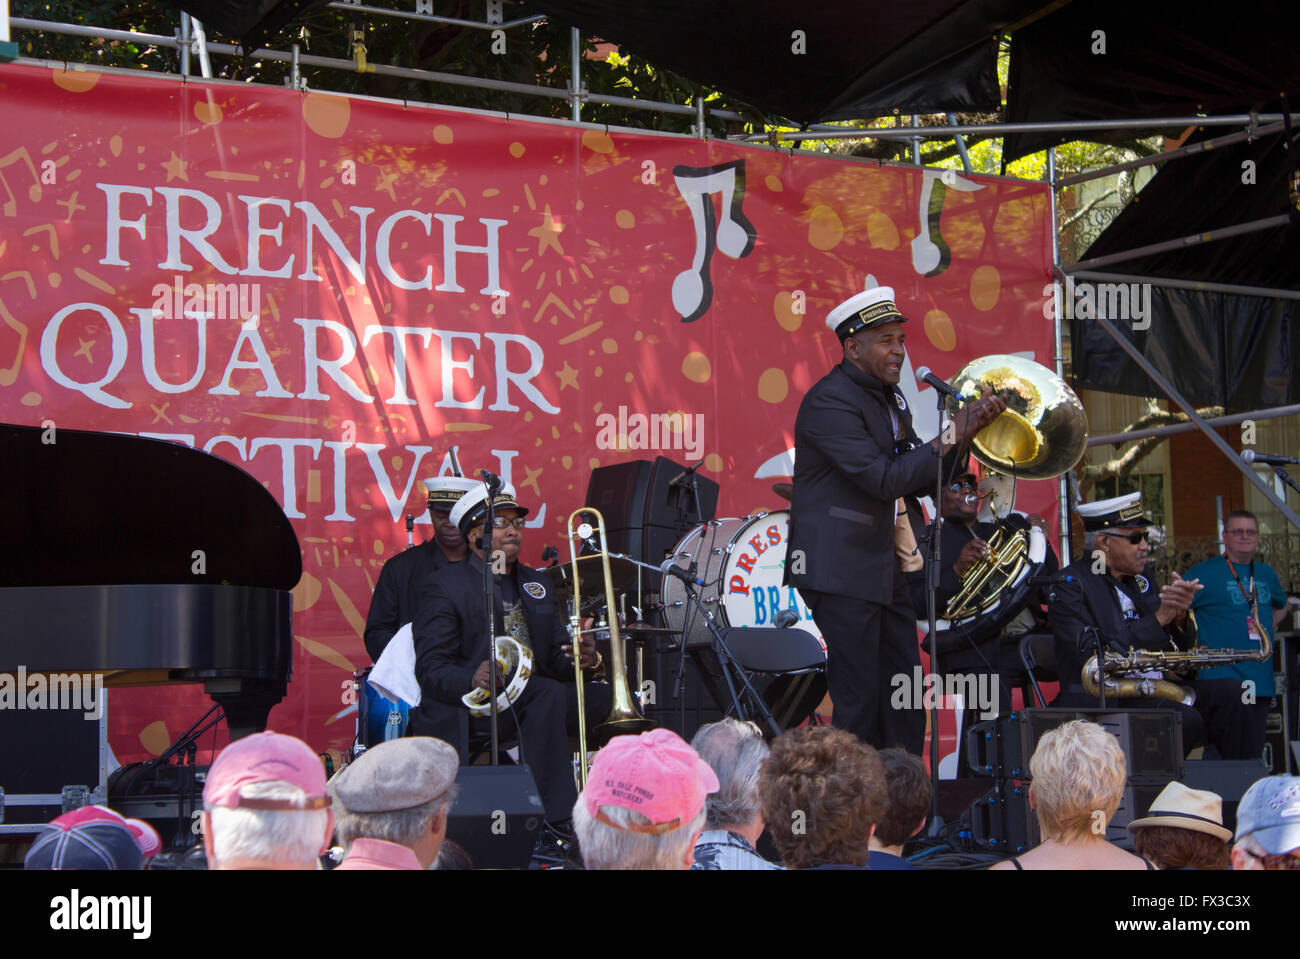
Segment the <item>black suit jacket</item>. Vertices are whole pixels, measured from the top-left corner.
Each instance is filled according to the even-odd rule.
[[[861,371],[845,360],[813,386],[800,404],[795,426],[796,447],[790,538],[785,577],[786,585],[853,597],[882,604],[892,602],[896,560],[894,545],[895,501],[901,496],[924,495],[933,491],[938,460],[937,447],[919,442],[901,391]],[[896,445],[890,414],[891,405],[900,419],[906,439]],[[945,462],[950,466],[960,451],[952,450]],[[803,551],[801,565],[795,553]]]
[[[483,592],[483,562],[472,553],[467,561],[446,566],[424,584],[414,627],[416,674],[422,690],[421,713],[426,711],[425,704],[434,701],[462,707],[461,697],[471,690],[474,672],[489,656]],[[534,657],[533,673],[562,681],[574,681],[574,669],[560,647],[570,642],[551,586],[544,574],[518,563],[513,574],[524,610]],[[499,590],[494,595],[496,636],[505,635],[502,599]]]
[[[1148,565],[1142,575],[1115,580],[1108,572],[1092,573],[1093,558],[1086,556],[1061,571],[1061,576],[1073,576],[1075,581],[1058,583],[1051,588],[1049,603],[1049,617],[1054,635],[1058,669],[1064,693],[1068,685],[1078,693],[1082,686],[1081,676],[1084,660],[1092,654],[1081,655],[1077,647],[1080,630],[1086,626],[1096,626],[1104,643],[1116,643],[1125,650],[1130,648],[1167,651],[1190,648],[1195,643],[1195,630],[1190,621],[1185,629],[1174,625],[1162,626],[1154,616],[1160,605],[1159,586],[1152,568]],[[1112,583],[1117,584],[1131,599],[1141,618],[1125,622],[1121,605]]]
[[[372,598],[367,617],[364,635],[365,647],[375,663],[396,631],[409,622],[414,622],[424,581],[451,563],[436,543],[431,541],[409,548],[387,560],[381,570]]]

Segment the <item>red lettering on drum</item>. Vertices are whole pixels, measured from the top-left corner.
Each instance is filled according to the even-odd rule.
[[[737,575],[730,578],[728,593],[739,593],[745,595],[749,595],[749,590],[742,577]]]
[[[756,560],[755,558],[751,557],[747,554],[742,554],[740,558],[736,561],[739,567],[752,574],[753,572],[753,566]]]
[[[774,546],[779,544],[782,539],[778,526],[775,523],[767,528],[766,532],[768,538],[769,544]]]
[[[768,547],[760,543],[760,536],[757,534],[749,540],[748,544],[752,546],[757,554],[761,555],[761,553],[766,551]]]

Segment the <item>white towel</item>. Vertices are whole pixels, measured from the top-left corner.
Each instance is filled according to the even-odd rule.
[[[414,707],[418,707],[421,700],[420,686],[415,674],[415,656],[412,623],[406,623],[392,637],[373,668],[368,681],[384,696],[394,702],[403,701]]]

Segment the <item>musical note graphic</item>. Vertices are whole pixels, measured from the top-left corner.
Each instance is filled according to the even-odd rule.
[[[940,220],[947,189],[951,188],[963,192],[972,192],[984,189],[983,185],[964,179],[950,170],[926,169],[923,174],[923,183],[919,198],[918,214],[919,232],[912,242],[912,263],[916,272],[927,277],[933,277],[945,271],[951,262],[951,252],[940,231]]]
[[[16,381],[28,335],[28,327],[11,314],[1,299],[0,301],[0,324],[9,328],[16,334],[15,348],[12,362],[0,369],[0,387],[9,387]]]
[[[33,202],[40,201],[42,194],[42,189],[39,177],[26,147],[18,147],[5,156],[0,158],[0,185],[9,198],[0,205],[0,209],[6,217],[14,216],[17,211],[17,197],[3,173],[4,168],[22,161],[32,175],[33,185],[27,189],[28,198]]]
[[[691,322],[703,316],[711,304],[713,289],[710,272],[710,262],[715,248],[733,259],[743,258],[753,250],[757,235],[754,226],[743,214],[745,160],[738,160],[710,167],[697,168],[680,165],[673,168],[674,181],[691,214],[695,232],[696,247],[691,267],[677,275],[672,284],[672,303],[684,322]],[[712,200],[713,193],[721,193],[723,221],[718,225]]]

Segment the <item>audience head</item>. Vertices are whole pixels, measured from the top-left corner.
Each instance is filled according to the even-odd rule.
[[[834,727],[807,727],[789,732],[775,740],[760,775],[759,788],[764,820],[786,867],[793,869],[839,864],[861,866],[868,860],[870,838],[889,808],[884,766],[876,751],[849,732]]]
[[[906,840],[920,831],[931,809],[932,791],[930,777],[921,758],[899,747],[878,752],[884,768],[888,798],[887,810],[877,826],[875,834],[876,842],[885,847],[901,846]]]
[[[761,807],[758,792],[759,771],[770,750],[757,725],[727,717],[720,721],[701,726],[690,744],[716,774],[719,784],[718,791],[709,795],[706,802],[706,829],[736,829],[757,825],[761,833]]]
[[[382,742],[368,749],[334,779],[330,786],[336,801],[338,841],[347,849],[359,837],[382,840],[413,849],[422,868],[430,868],[445,837],[448,811],[455,797],[455,779],[459,763],[458,752],[445,742],[431,737],[415,736]]]
[[[1066,843],[1104,837],[1106,827],[1121,802],[1127,777],[1126,761],[1118,740],[1096,723],[1076,720],[1061,725],[1042,736],[1030,761],[1031,780],[1030,797],[1036,811],[1042,839]]]
[[[1300,776],[1271,776],[1258,781],[1247,790],[1238,807],[1236,841],[1231,853],[1233,870],[1300,870]]]
[[[432,868],[439,871],[470,870],[474,868],[472,860],[467,851],[461,845],[447,838],[440,846],[437,857]]]
[[[208,864],[210,869],[312,869],[318,866],[318,856],[327,850],[332,829],[332,817],[322,761],[305,743],[294,737],[267,731],[246,736],[229,744],[217,757],[209,772],[204,790],[203,835]]]
[[[716,774],[685,741],[669,730],[657,729],[634,736],[618,736],[596,754],[585,788],[574,806],[573,824],[586,870],[638,869],[689,869],[695,843],[704,827],[707,795],[720,789]]]
[[[1133,836],[1137,853],[1163,869],[1192,868],[1206,870],[1221,870],[1229,868],[1229,851],[1227,843],[1233,835],[1223,824],[1221,796],[1211,792],[1191,789],[1175,781],[1168,784],[1155,800],[1146,816],[1131,822],[1128,827]]]
[[[42,829],[25,857],[24,868],[31,870],[138,870],[161,849],[160,837],[153,827],[138,819],[128,819],[103,806],[88,805],[59,816]]]

